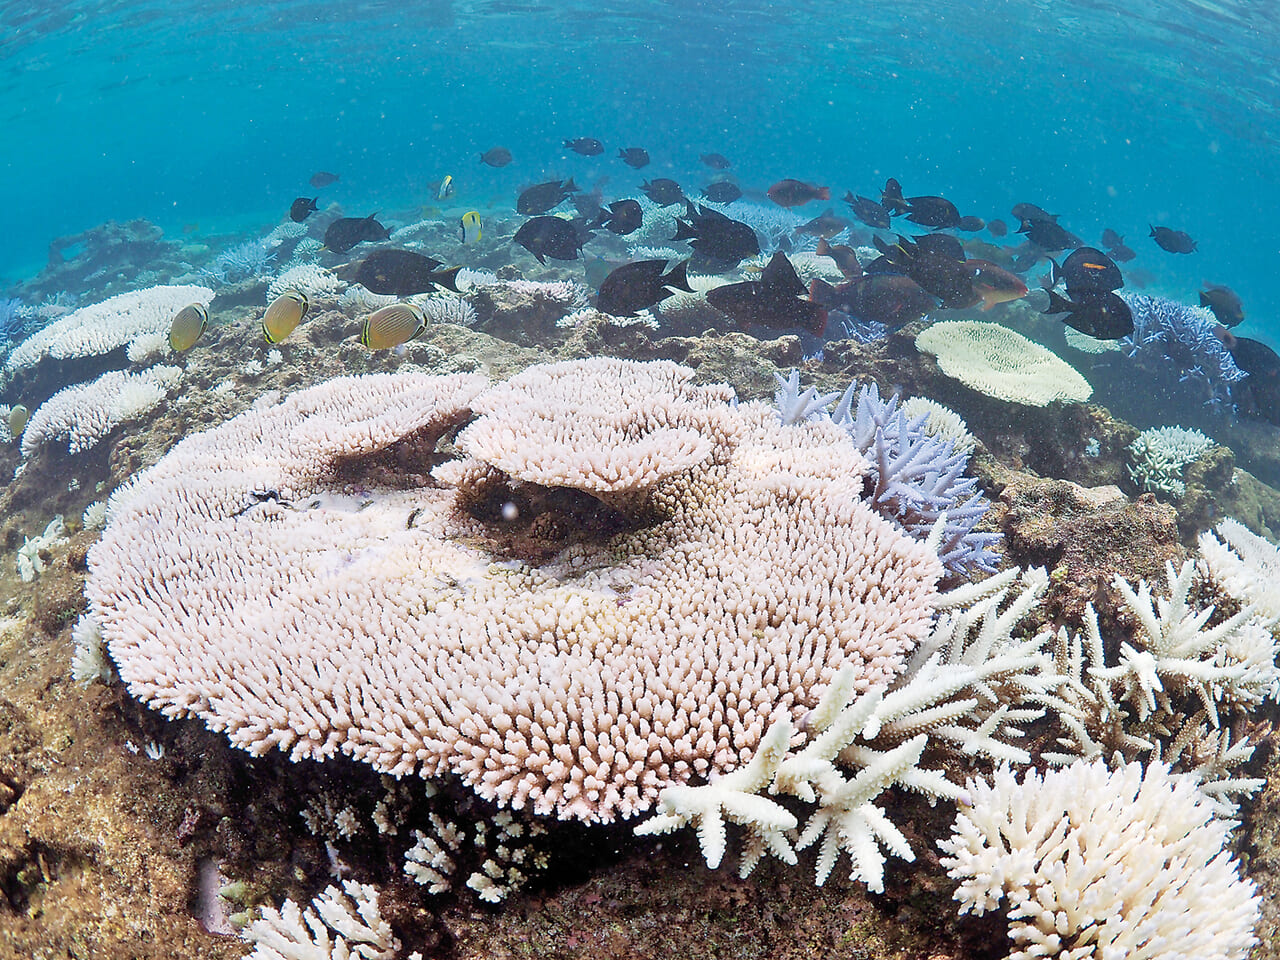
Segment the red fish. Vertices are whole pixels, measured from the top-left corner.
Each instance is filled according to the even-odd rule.
[[[830,196],[828,187],[820,187],[794,179],[784,179],[771,186],[767,192],[768,197],[776,203],[786,208],[798,206],[814,200],[828,201]]]

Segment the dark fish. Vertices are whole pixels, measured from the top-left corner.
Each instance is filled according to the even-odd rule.
[[[456,277],[461,267],[455,267],[440,271],[441,262],[411,251],[391,249],[374,251],[362,262],[355,276],[355,280],[373,293],[403,297],[435,290],[438,285],[457,292]]]
[[[881,323],[892,331],[919,319],[937,306],[936,300],[910,278],[899,274],[871,274],[834,287],[818,277],[811,281],[809,292],[812,300],[834,312],[839,312],[861,321]]]
[[[774,202],[786,208],[798,206],[814,200],[826,201],[830,198],[829,188],[810,184],[794,179],[787,178],[777,182],[768,189],[767,196]]]
[[[816,255],[831,257],[846,281],[855,279],[863,275],[863,270],[855,252],[851,247],[844,245],[831,246],[825,238],[818,240],[815,250]]]
[[[686,201],[686,217],[677,219],[677,231],[672,241],[689,240],[693,249],[700,254],[713,260],[735,265],[743,259],[760,254],[759,243],[754,229],[746,223],[734,220],[713,209]]]
[[[391,232],[376,220],[376,213],[364,218],[341,218],[330,224],[325,233],[324,247],[336,253],[345,253],[360,242],[375,242],[388,239]]]
[[[715,170],[723,170],[728,169],[731,165],[729,159],[718,153],[708,153],[700,156],[700,161],[707,166]]]
[[[971,215],[960,217],[954,228],[966,232],[976,232],[982,230],[986,225],[985,221],[979,217]]]
[[[1026,235],[1032,242],[1045,251],[1050,253],[1080,246],[1080,240],[1053,220],[1024,220],[1018,232]]]
[[[1016,203],[1011,210],[1012,215],[1020,221],[1027,222],[1047,221],[1052,222],[1057,220],[1058,215],[1049,213],[1033,203]]]
[[[673,180],[665,178],[659,178],[654,180],[643,183],[641,189],[651,201],[661,206],[667,206],[686,200],[679,184]]]
[[[578,190],[571,177],[568,181],[555,180],[539,184],[524,190],[518,197],[516,207],[517,212],[526,216],[540,215],[553,208]]]
[[[1197,244],[1187,232],[1162,226],[1160,227],[1151,226],[1151,232],[1149,236],[1154,239],[1158,246],[1167,252],[1188,254],[1197,250]]]
[[[737,322],[775,328],[799,327],[820,336],[826,326],[827,312],[824,307],[805,298],[806,291],[785,254],[779,251],[775,253],[762,272],[760,279],[725,285],[710,290],[706,296],[709,303],[718,310]]]
[[[1245,319],[1241,298],[1227,286],[1205,283],[1206,289],[1199,294],[1200,305],[1210,309],[1219,323],[1231,328],[1239,324]]]
[[[619,150],[618,158],[623,160],[628,165],[637,169],[644,167],[650,163],[650,157],[648,153],[645,149],[637,147],[632,147]]]
[[[1136,259],[1136,252],[1123,243],[1114,247],[1108,248],[1108,252],[1113,259],[1118,262],[1128,262]]]
[[[932,233],[913,237],[914,245],[919,252],[945,256],[958,261],[964,261],[966,257],[964,247],[959,239],[948,234],[938,233]]]
[[[1227,342],[1227,347],[1239,369],[1261,381],[1269,381],[1273,384],[1280,382],[1280,356],[1266,344],[1250,338],[1231,336],[1231,340]]]
[[[311,176],[309,180],[310,185],[317,189],[326,187],[336,182],[340,179],[338,175],[324,171],[319,171]]]
[[[512,155],[508,149],[504,147],[498,146],[491,149],[480,155],[480,161],[490,166],[497,168],[503,167],[509,164],[513,160]]]
[[[868,226],[878,229],[886,229],[890,227],[890,215],[888,210],[878,202],[864,196],[859,195],[855,197],[850,190],[843,199],[851,208],[855,217]]]
[[[881,204],[893,217],[908,212],[909,208],[903,196],[901,184],[895,178],[889,178],[882,191]]]
[[[946,235],[932,234],[920,239],[929,241],[923,246],[899,235],[897,244],[891,246],[874,236],[873,241],[882,254],[881,260],[887,261],[888,267],[877,260],[867,270],[872,273],[900,272],[908,276],[928,293],[938,298],[946,308],[959,309],[978,303],[982,298],[973,288],[973,271],[964,264],[962,247],[956,257],[956,249],[943,241],[927,239]],[[959,246],[955,238],[946,238]]]
[[[681,262],[664,275],[667,260],[646,260],[626,264],[613,271],[600,286],[596,308],[602,312],[619,317],[634,316],[638,311],[657,304],[673,294],[669,287],[692,293],[692,288],[688,284],[686,274],[688,261]]]
[[[703,194],[709,201],[719,203],[730,203],[742,197],[742,191],[736,184],[726,181],[718,181],[709,185],[703,190]]]
[[[1107,291],[1083,293],[1073,301],[1066,299],[1053,290],[1048,290],[1049,303],[1043,313],[1050,314],[1066,313],[1063,322],[1080,332],[1097,339],[1106,340],[1120,339],[1133,333],[1134,327],[1131,310],[1124,300],[1113,292]]]
[[[597,139],[588,137],[582,137],[563,141],[563,146],[583,156],[597,156],[605,151],[602,142]]]
[[[643,208],[635,199],[624,199],[609,203],[607,212],[602,210],[596,221],[596,226],[601,226],[620,236],[624,236],[633,232],[642,225],[643,217]]]
[[[972,288],[981,299],[984,310],[989,310],[998,304],[1019,299],[1027,295],[1028,287],[1018,276],[998,265],[985,260],[971,259],[964,262],[964,266],[972,272]]]
[[[1051,281],[1055,285],[1060,281],[1065,281],[1068,296],[1114,291],[1124,286],[1124,281],[1118,267],[1108,255],[1093,247],[1079,247],[1066,257],[1061,267],[1052,259]]]
[[[1123,237],[1113,230],[1109,228],[1105,228],[1102,232],[1101,237],[1101,245],[1108,249],[1114,248],[1123,244]]]
[[[1008,228],[1004,221],[999,219],[995,219],[987,222],[987,229],[991,235],[998,238],[1007,235]]]
[[[920,196],[907,199],[908,209],[907,220],[925,226],[937,228],[955,228],[962,218],[954,204],[940,196]]]
[[[850,225],[848,221],[834,215],[833,209],[829,208],[820,215],[807,222],[796,227],[792,233],[797,234],[810,235],[829,239],[848,229]]]
[[[301,223],[312,213],[318,209],[316,202],[318,198],[310,198],[298,197],[292,202],[289,215],[293,222]]]
[[[554,216],[538,216],[525,222],[515,234],[514,241],[524,247],[544,265],[546,257],[561,260],[576,260],[582,247],[589,235],[580,230],[580,224]]]

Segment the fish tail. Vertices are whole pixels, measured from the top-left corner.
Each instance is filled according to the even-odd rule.
[[[824,187],[819,188],[816,194],[816,199],[823,201],[828,201],[830,198],[830,192],[829,188],[824,186]],[[829,214],[832,211],[828,211]],[[825,325],[825,319],[824,321],[824,327]]]
[[[694,292],[687,282],[687,269],[690,261],[687,259],[680,262],[661,279],[664,286],[673,287],[690,293]]]
[[[456,285],[456,278],[462,267],[456,266],[443,271],[436,272],[429,275],[431,281],[456,293],[461,292]]]

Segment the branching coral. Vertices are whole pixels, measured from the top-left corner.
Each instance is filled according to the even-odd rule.
[[[1174,425],[1144,430],[1127,449],[1131,461],[1127,466],[1129,476],[1143,492],[1162,493],[1173,499],[1180,499],[1186,491],[1182,477],[1183,468],[1197,459],[1213,447],[1213,441],[1198,430],[1188,430]]]
[[[341,889],[330,885],[305,908],[287,899],[280,909],[265,908],[260,919],[254,921],[243,932],[244,939],[256,945],[246,960],[394,960],[402,945],[380,913],[377,891],[373,886],[345,880]]]
[[[1165,765],[1129,763],[1112,772],[1102,762],[1081,762],[1043,775],[1029,771],[1020,783],[1009,768],[998,769],[992,781],[973,781],[969,800],[956,819],[951,838],[940,843],[949,874],[961,883],[955,894],[963,913],[995,910],[1004,899],[1014,948],[1008,959],[1104,960],[1123,957],[1129,960],[1243,960],[1256,940],[1252,932],[1261,908],[1252,882],[1239,879],[1236,864],[1224,849],[1230,826],[1216,818],[1192,777],[1171,774]]]

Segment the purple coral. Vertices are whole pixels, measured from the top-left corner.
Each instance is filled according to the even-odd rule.
[[[1171,396],[1192,395],[1214,410],[1231,411],[1233,407],[1230,385],[1246,377],[1215,333],[1219,324],[1210,310],[1164,298],[1137,294],[1121,294],[1133,313],[1134,332],[1122,342],[1129,357],[1154,379],[1156,386]]]
[[[863,494],[882,516],[892,520],[917,539],[927,539],[940,517],[946,513],[937,554],[950,572],[963,575],[973,570],[993,572],[1000,561],[994,549],[1001,539],[1000,533],[974,531],[991,505],[976,489],[978,479],[962,475],[969,462],[969,453],[957,451],[952,440],[925,432],[926,414],[910,420],[900,407],[897,393],[884,401],[874,383],[859,388],[853,383],[845,391],[830,418],[845,429],[859,450],[872,462],[871,487]],[[813,388],[800,392],[798,375],[794,370],[788,379],[777,376],[779,387],[775,398],[783,423],[794,423],[825,415],[829,396],[819,396]]]

